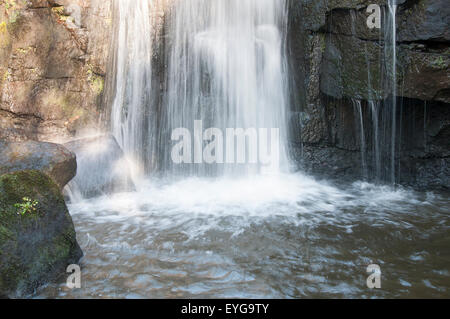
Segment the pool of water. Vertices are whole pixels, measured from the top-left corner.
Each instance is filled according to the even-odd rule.
[[[68,204],[75,224],[78,240],[85,254],[80,263],[82,270],[82,289],[69,290],[64,283],[45,286],[36,293],[36,298],[321,298],[450,297],[450,201],[447,193],[423,192],[359,182],[349,185],[335,185],[300,174],[253,177],[252,178],[211,180],[194,178],[169,182],[162,180],[146,181],[139,185],[136,192],[110,195]],[[366,271],[369,264],[378,264],[381,270],[381,289],[369,289],[365,281],[369,275]]]

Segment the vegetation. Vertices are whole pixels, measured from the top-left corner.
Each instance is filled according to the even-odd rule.
[[[17,214],[21,215],[30,214],[36,211],[39,204],[39,202],[35,200],[32,200],[28,197],[23,197],[23,202],[21,203],[17,203],[14,205],[18,210]]]

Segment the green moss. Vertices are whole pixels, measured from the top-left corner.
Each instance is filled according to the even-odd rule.
[[[18,48],[17,47],[16,52],[22,54],[26,54],[35,49],[32,47],[27,47],[25,48]]]
[[[54,239],[51,245],[47,246],[41,246],[37,255],[40,257],[31,265],[29,272],[32,276],[37,276],[40,271],[41,273],[43,268],[50,268],[56,263],[62,260],[67,259],[70,255],[72,246],[63,233],[63,235],[58,236]]]
[[[1,22],[0,25],[0,49],[8,47],[10,44],[10,37],[8,31],[7,23],[5,22]]]
[[[49,177],[38,171],[30,170],[32,171],[22,171],[0,176],[0,224],[5,225],[17,222],[21,222],[22,223],[28,220],[35,221],[38,214],[43,212],[38,209],[36,214],[25,214],[23,215],[17,214],[17,208],[15,205],[22,202],[24,197],[28,197],[45,202],[50,198],[62,203],[65,201],[60,193],[59,189],[55,182]]]
[[[92,66],[88,65],[87,77],[92,91],[97,95],[103,94],[102,93],[104,89],[104,78],[101,76],[96,74],[93,70]]]
[[[8,10],[15,8],[16,4],[17,3],[13,0],[4,0],[5,9]]]
[[[75,262],[77,258],[81,257],[81,252],[76,242],[73,224],[58,186],[51,178],[39,171],[31,170],[17,172],[0,176],[0,291],[15,296],[23,296],[31,292],[43,283],[50,281],[63,274],[67,264]],[[27,197],[39,200],[38,210],[29,214],[17,214],[15,203],[20,202],[22,197]]]
[[[20,260],[11,256],[12,261],[9,264],[9,266],[0,268],[0,285],[3,291],[13,290],[17,287],[21,287],[18,289],[23,289],[24,283],[23,279],[26,275],[26,271],[21,264]]]
[[[4,225],[0,224],[0,241],[11,239],[14,239],[14,233]]]
[[[29,2],[25,0],[16,1],[12,0],[4,0],[4,6],[5,10],[4,11],[5,15],[2,16],[6,18],[5,24],[6,22],[8,32],[12,36],[21,37],[17,32],[24,21],[25,21],[23,13],[25,9],[29,6]]]
[[[322,55],[325,52],[326,48],[326,35],[324,34],[319,34],[319,39],[321,50]]]
[[[54,7],[50,10],[53,10],[51,11],[57,14],[62,15],[64,12],[64,6],[59,6],[61,7]]]
[[[448,67],[448,62],[444,60],[443,56],[440,56],[434,60],[431,64],[432,68],[437,69],[447,69]]]
[[[81,103],[78,94],[67,92],[66,93],[54,88],[48,91],[42,100],[42,107],[49,110],[60,110],[60,114],[64,119],[79,118],[85,116],[85,111],[80,105]]]
[[[59,22],[65,22],[71,17],[65,14],[65,10],[64,6],[60,6],[58,7],[54,7],[51,9],[54,14],[56,15]]]
[[[4,80],[2,81],[7,81],[9,76],[11,75],[9,71],[7,69],[4,74],[2,79]]]

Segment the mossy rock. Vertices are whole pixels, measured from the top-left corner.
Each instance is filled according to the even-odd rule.
[[[11,173],[0,176],[0,294],[12,298],[21,297],[31,294],[40,286],[46,283],[57,280],[66,274],[66,266],[77,263],[83,254],[76,240],[75,229],[59,187],[51,178],[39,171],[31,170]],[[23,212],[15,205],[23,203],[25,197],[37,202],[36,208]]]

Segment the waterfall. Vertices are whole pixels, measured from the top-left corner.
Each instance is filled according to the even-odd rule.
[[[128,156],[149,172],[156,171],[191,176],[245,175],[266,172],[277,172],[288,165],[287,144],[287,66],[284,47],[287,24],[287,8],[284,0],[174,0],[165,25],[165,44],[161,59],[165,61],[165,86],[159,93],[155,88],[160,86],[153,78],[152,63],[153,49],[151,1],[116,0],[118,22],[115,49],[116,92],[112,108],[111,122],[113,134]],[[229,129],[242,129],[246,134],[253,128],[259,133],[267,133],[267,140],[277,142],[265,146],[266,152],[279,150],[279,157],[269,165],[259,163],[204,163],[196,157],[195,164],[175,164],[171,158],[173,148],[172,133],[179,128],[187,129],[194,139],[191,152],[195,153],[195,146],[202,148],[215,137],[218,147],[230,141],[217,141],[218,136],[211,136],[209,140],[202,135],[204,129],[215,128],[224,133]],[[245,150],[247,160],[253,135],[247,135]],[[260,148],[264,140],[260,135],[256,137]],[[201,131],[193,124],[201,120]],[[153,95],[163,95],[159,103]],[[230,153],[237,151],[237,144]]]
[[[212,127],[221,129],[224,133],[227,128],[280,128],[280,162],[285,164],[287,159],[286,134],[286,110],[287,100],[286,65],[283,45],[287,20],[284,0],[192,0],[190,1],[175,1],[174,12],[168,28],[173,44],[168,53],[168,89],[165,101],[165,122],[162,129],[164,140],[168,140],[170,132],[175,128],[181,127],[193,130],[194,120],[202,120],[204,129]],[[164,159],[165,169],[182,174],[194,175],[249,174],[262,171],[258,165],[180,165],[174,166],[169,157],[169,145],[162,140],[160,152],[166,156]],[[277,171],[280,167],[281,163],[272,163],[272,169]]]
[[[390,180],[394,185],[396,181],[396,146],[397,124],[397,48],[396,41],[397,37],[396,32],[396,22],[397,4],[397,0],[389,0],[388,3],[389,18],[387,22],[387,29],[385,32],[385,49],[386,51],[385,56],[390,58],[390,66],[388,65],[387,69],[390,74],[391,86],[391,109],[392,113],[391,126],[391,139],[390,143],[391,147],[390,152],[391,159],[390,168]]]
[[[383,30],[384,46],[384,66],[380,60],[380,66],[384,68],[385,76],[380,80],[384,82],[384,89],[390,94],[385,100],[378,100],[373,92],[370,59],[366,56],[368,92],[368,98],[367,103],[371,116],[371,126],[367,127],[368,135],[373,137],[367,144],[361,136],[361,147],[371,150],[372,161],[368,162],[363,159],[362,164],[363,179],[369,175],[377,181],[389,181],[394,184],[398,181],[396,180],[397,150],[397,124],[398,120],[397,115],[397,65],[396,22],[397,5],[395,0],[390,0],[385,11],[385,22]],[[355,111],[355,119],[360,122],[361,128],[363,123],[361,119],[362,113],[358,111],[361,105],[354,104],[358,101],[353,101]],[[367,147],[369,143],[373,144],[371,148]]]
[[[381,179],[382,164],[381,161],[381,151],[379,125],[379,119],[380,101],[368,101],[372,116],[372,132],[373,138],[372,142],[373,148],[372,152],[373,156],[373,163],[375,180],[378,181]]]
[[[371,71],[370,61],[369,57],[367,53],[367,43],[365,43],[366,61],[367,68],[368,98],[367,102],[369,106],[371,115],[372,125],[372,159],[373,175],[375,180],[378,181],[381,179],[381,171],[382,171],[380,138],[379,121],[380,102],[375,99],[373,92]]]
[[[364,120],[362,108],[361,100],[356,99],[352,99],[352,101],[355,113],[356,118],[359,120],[359,126],[360,144],[361,160],[362,174],[364,179],[368,179],[368,172],[366,156],[366,146],[365,137]]]
[[[114,0],[116,19],[115,40],[113,46],[114,53],[115,91],[111,112],[111,129],[118,142],[126,154],[133,162],[145,167],[152,155],[151,142],[153,138],[155,123],[157,117],[152,106],[152,24],[150,12],[151,1],[147,0]]]

